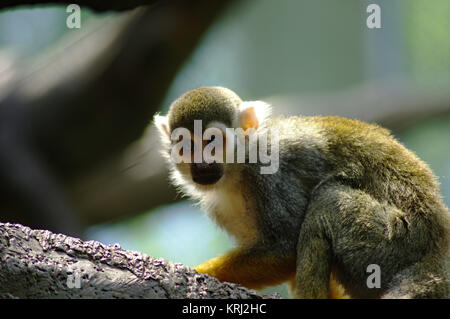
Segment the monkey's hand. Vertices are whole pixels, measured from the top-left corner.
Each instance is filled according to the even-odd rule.
[[[261,249],[245,248],[237,248],[224,255],[209,260],[193,268],[200,273],[205,273],[215,277],[221,281],[225,281],[239,284],[251,289],[259,289],[269,285],[275,285],[291,279],[295,276],[295,256],[285,256]]]

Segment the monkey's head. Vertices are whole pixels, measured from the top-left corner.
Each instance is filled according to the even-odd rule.
[[[252,134],[256,133],[270,113],[270,107],[262,101],[243,102],[237,94],[227,88],[219,87],[200,87],[184,94],[172,103],[167,116],[156,115],[154,121],[159,130],[165,147],[165,153],[176,169],[172,172],[175,180],[178,184],[192,183],[196,186],[205,189],[213,187],[220,181],[226,179],[227,174],[238,164],[228,165],[231,161],[236,164],[236,145],[240,142],[236,140],[236,131],[242,132],[246,139]]]

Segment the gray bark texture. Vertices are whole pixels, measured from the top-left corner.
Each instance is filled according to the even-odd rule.
[[[279,295],[263,295],[235,284],[221,282],[211,276],[200,274],[188,267],[178,263],[173,263],[136,252],[124,250],[118,245],[105,245],[95,241],[86,241],[60,234],[55,234],[45,230],[33,230],[20,224],[0,223],[0,298],[159,298],[190,298],[194,299],[209,298],[256,299],[267,298],[279,298]]]

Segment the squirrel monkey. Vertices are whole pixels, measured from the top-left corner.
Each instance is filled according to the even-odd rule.
[[[348,296],[354,298],[449,298],[449,247],[450,221],[448,208],[443,204],[435,177],[427,165],[392,137],[388,131],[378,126],[340,117],[329,116],[270,118],[270,107],[262,101],[244,102],[231,90],[220,87],[202,87],[186,93],[173,102],[167,116],[156,115],[154,119],[165,146],[164,152],[169,160],[173,182],[194,199],[199,201],[202,207],[214,221],[236,239],[237,248],[224,255],[205,262],[194,268],[201,273],[206,273],[219,279],[256,289],[289,281],[295,298],[323,298]],[[267,166],[260,159],[251,161],[252,148],[259,139],[267,142],[277,168],[271,173],[262,173],[261,169]],[[244,131],[244,162],[235,161],[240,156],[232,153],[240,145],[235,135],[228,132],[229,128]],[[368,284],[368,266],[374,264],[380,267],[379,284],[376,288]],[[215,160],[193,159],[196,151],[201,153],[213,144],[217,147],[211,152]],[[184,149],[173,152],[175,146],[185,138],[189,140]],[[175,134],[177,128],[183,128],[191,135]],[[183,160],[174,162],[171,153],[177,153]],[[196,120],[201,120],[202,130],[196,129]],[[215,129],[214,134],[206,134],[209,128]],[[278,132],[276,141],[272,132]]]

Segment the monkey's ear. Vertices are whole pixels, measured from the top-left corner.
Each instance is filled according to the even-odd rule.
[[[260,101],[248,101],[242,102],[239,106],[239,121],[238,125],[244,130],[246,130],[249,128],[257,129],[263,125],[265,120],[270,116],[271,112],[271,108],[267,103]]]
[[[158,129],[160,133],[162,140],[167,143],[171,141],[170,136],[168,121],[168,117],[166,116],[162,116],[158,114],[157,113],[154,117],[154,121],[155,125]]]

